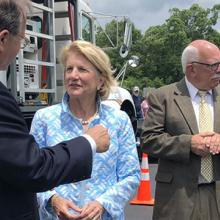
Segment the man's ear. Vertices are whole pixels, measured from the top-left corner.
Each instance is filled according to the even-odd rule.
[[[192,64],[187,64],[186,69],[186,71],[185,75],[189,78],[191,79],[195,77],[196,73],[194,68]]]
[[[4,30],[0,31],[0,49],[1,51],[9,39],[9,31],[7,30]]]
[[[194,68],[192,64],[187,64],[186,67],[186,73],[194,73]]]

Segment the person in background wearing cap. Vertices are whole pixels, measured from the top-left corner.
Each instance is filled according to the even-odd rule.
[[[150,93],[148,99],[150,107],[143,125],[143,132],[141,138],[142,151],[150,155],[159,159],[156,181],[155,202],[153,216],[154,220],[220,220],[220,188],[219,184],[220,176],[220,119],[219,115],[220,111],[220,51],[218,47],[209,41],[203,40],[195,40],[188,45],[184,50],[182,54],[182,68],[185,76],[181,81],[160,88],[155,90]]]
[[[137,119],[140,120],[138,119],[143,119],[143,116],[141,108],[142,97],[139,95],[139,88],[138,86],[134,86],[133,90],[132,91],[132,96],[134,103],[136,111]]]

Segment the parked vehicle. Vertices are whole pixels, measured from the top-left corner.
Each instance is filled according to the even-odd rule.
[[[11,91],[19,103],[21,110],[27,122],[28,126],[30,126],[34,113],[39,109],[44,107],[61,101],[64,91],[64,86],[63,70],[58,61],[58,56],[62,47],[72,41],[78,39],[83,39],[95,43],[95,25],[96,17],[92,14],[92,10],[84,0],[32,0],[33,9],[28,16],[26,32],[26,36],[31,43],[23,49],[21,49],[15,61],[10,66],[9,71],[1,74],[1,80]],[[133,102],[129,92],[122,88],[113,88],[112,93],[109,97],[109,102],[114,101],[120,103],[118,107],[127,112],[131,119],[135,132],[137,127],[136,120],[136,115]],[[124,42],[119,52],[119,56],[126,57],[129,51],[131,40],[131,30],[132,26],[129,19],[125,18],[125,33]]]

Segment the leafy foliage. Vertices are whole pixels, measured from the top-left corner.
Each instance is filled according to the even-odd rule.
[[[180,80],[183,76],[181,64],[181,55],[184,48],[192,41],[196,39],[206,39],[220,46],[220,35],[218,31],[213,28],[216,25],[219,18],[220,4],[215,5],[211,8],[205,9],[197,4],[193,4],[190,8],[181,10],[177,8],[170,9],[170,17],[162,25],[149,27],[143,35],[133,24],[132,37],[132,47],[129,54],[138,56],[140,59],[140,65],[135,68],[128,67],[127,70],[123,86],[129,89],[136,85],[137,85],[141,88],[148,87],[158,87]],[[113,69],[116,69],[116,74],[118,73],[129,57],[129,56],[124,59],[119,56],[119,50],[123,40],[124,25],[122,21],[119,25],[119,38],[117,47],[113,50],[106,50],[111,59]],[[105,26],[105,30],[112,38],[117,43],[116,34],[116,21],[114,20]],[[103,47],[108,47],[107,41],[100,29],[98,29],[97,36],[97,44]]]

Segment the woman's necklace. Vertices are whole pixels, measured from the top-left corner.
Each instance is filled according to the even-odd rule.
[[[82,125],[88,125],[89,124],[89,120],[81,120]]]
[[[89,124],[96,116],[98,112],[98,110],[97,110],[94,115],[87,120],[81,119],[80,120],[82,124],[83,126],[84,124],[84,126]]]

